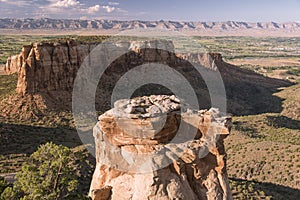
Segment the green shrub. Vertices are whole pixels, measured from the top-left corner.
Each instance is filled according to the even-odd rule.
[[[300,75],[300,68],[299,67],[297,68],[293,68],[288,70],[287,73],[288,74],[298,76]]]
[[[3,177],[0,177],[0,194],[3,192],[8,185],[7,183]]]
[[[0,196],[0,200],[19,200],[20,198],[20,196],[14,191],[13,187],[6,187],[5,189]]]
[[[78,184],[77,168],[76,159],[75,153],[70,149],[61,145],[56,145],[51,142],[40,146],[38,150],[32,154],[27,162],[23,163],[22,169],[16,176],[16,181],[14,185],[13,190],[9,189],[5,192],[6,198],[11,195],[8,199],[12,199],[19,195],[20,195],[22,200],[29,199],[45,199],[49,200],[56,199],[65,199],[69,196],[75,194]]]

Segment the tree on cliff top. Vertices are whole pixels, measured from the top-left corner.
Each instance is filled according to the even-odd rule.
[[[22,169],[16,176],[16,181],[14,185],[14,189],[15,193],[12,195],[19,195],[23,200],[28,199],[46,199],[50,200],[59,199],[63,199],[67,198],[76,191],[78,183],[77,167],[76,160],[78,160],[74,152],[70,149],[61,145],[56,145],[51,142],[40,146],[39,149],[30,156],[29,160],[22,165]]]

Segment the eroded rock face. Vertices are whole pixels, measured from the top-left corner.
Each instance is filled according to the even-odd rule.
[[[222,56],[218,53],[186,53],[182,54],[174,53],[174,45],[169,41],[157,41],[130,41],[122,42],[114,41],[108,44],[102,49],[102,53],[113,52],[117,49],[122,49],[128,52],[108,63],[110,64],[102,75],[94,73],[100,66],[91,67],[86,70],[89,74],[81,79],[83,85],[91,80],[98,83],[96,94],[96,110],[103,112],[110,109],[111,96],[114,87],[122,76],[136,67],[146,64],[161,64],[169,67],[180,73],[189,83],[193,88],[198,99],[198,103],[201,109],[212,107],[211,96],[217,96],[217,99],[227,98],[227,112],[237,115],[243,115],[256,114],[270,112],[281,112],[282,108],[282,100],[272,94],[279,88],[291,85],[288,81],[269,78],[248,70],[237,67],[227,63],[222,60]],[[98,44],[83,43],[72,40],[63,42],[51,43],[46,42],[40,43],[35,43],[24,47],[20,55],[14,56],[9,58],[5,68],[7,73],[18,73],[18,77],[17,92],[21,94],[39,94],[56,97],[56,93],[62,92],[66,95],[60,96],[63,101],[58,101],[57,104],[63,102],[67,110],[71,110],[71,106],[72,93],[74,86],[74,81],[77,76],[80,67],[86,57]],[[155,94],[175,94],[161,90],[158,86],[152,87],[145,86],[149,88],[138,91],[134,96],[141,96]],[[220,93],[212,88],[208,88],[209,82],[212,87],[218,82],[217,86],[224,85],[227,93],[220,96]],[[110,55],[106,55],[95,63],[106,63]],[[170,79],[169,83],[178,82],[177,79]],[[225,111],[222,105],[213,105]],[[114,51],[109,51],[112,47]]]
[[[223,141],[229,133],[231,125],[231,118],[220,114],[217,109],[195,111],[174,96],[160,95],[151,95],[128,100],[119,100],[114,104],[114,108],[101,115],[93,133],[95,138],[97,163],[90,189],[90,195],[93,199],[132,200],[155,199],[160,200],[183,199],[190,200],[207,199],[211,200],[220,199],[232,199],[231,192],[229,187],[226,169],[226,154],[224,148]]]
[[[71,41],[53,43],[49,42],[37,43],[23,47],[22,52],[18,55],[8,58],[5,68],[6,73],[9,74],[17,72],[18,76],[17,92],[25,94],[25,93],[34,94],[40,91],[64,91],[72,89],[77,70],[84,59],[94,47],[97,44],[82,44],[71,40]]]
[[[72,40],[62,42],[49,42],[35,43],[23,47],[22,52],[18,55],[9,57],[5,66],[5,70],[7,74],[18,73],[17,93],[26,93],[33,94],[46,91],[70,91],[72,90],[75,77],[78,70],[81,65],[90,53],[98,44],[96,43],[83,43]],[[114,73],[120,73],[130,69],[134,66],[150,62],[157,62],[167,64],[171,64],[174,66],[179,66],[186,63],[185,59],[189,59],[206,67],[212,69],[216,69],[215,60],[215,54],[206,53],[188,54],[179,54],[171,53],[175,50],[172,41],[153,41],[138,41],[112,42],[108,45],[106,45],[107,48],[122,49],[128,50],[128,53],[111,64],[111,71]],[[222,60],[220,55],[218,53],[220,61]],[[159,50],[164,48],[166,51]]]

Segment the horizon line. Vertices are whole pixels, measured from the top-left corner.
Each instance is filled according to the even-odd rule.
[[[150,22],[189,22],[187,23],[194,22],[212,22],[210,23],[219,22],[236,22],[255,23],[275,23],[279,24],[288,23],[300,23],[300,21],[286,21],[282,22],[274,21],[249,21],[231,20],[218,21],[216,20],[200,20],[198,21],[194,20],[188,21],[190,20],[172,20],[168,19],[152,20],[131,19],[125,20],[126,19],[119,20],[121,19],[96,19],[98,18],[90,19],[71,18],[59,18],[41,17],[33,18],[29,17],[25,18],[17,18],[3,17],[5,18],[0,18],[0,20],[6,19],[13,20],[37,20],[42,19],[61,20],[71,20],[90,21],[102,21],[100,20],[107,21],[111,21],[126,22],[131,21]]]

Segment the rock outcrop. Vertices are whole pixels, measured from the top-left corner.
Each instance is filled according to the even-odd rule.
[[[49,42],[35,43],[23,47],[22,52],[18,55],[12,56],[7,59],[5,70],[7,74],[18,73],[17,93],[24,93],[34,94],[43,91],[71,91],[73,86],[74,81],[77,72],[84,60],[89,54],[98,44],[82,43],[71,40],[63,42]],[[174,48],[172,42],[164,41],[165,42],[155,41],[133,41],[129,42],[121,43],[123,47],[127,48],[130,53],[128,53],[111,65],[112,71],[114,74],[120,72],[120,67],[123,67],[126,71],[134,66],[149,62],[161,62],[178,66],[186,63],[186,59],[190,59],[194,62],[211,69],[216,69],[215,60],[216,59],[222,60],[221,55],[217,54],[204,53],[198,54],[173,54]],[[161,45],[166,46],[167,51],[160,51],[159,48]],[[118,43],[115,44],[111,43],[112,48],[120,48]],[[149,48],[146,50],[142,50],[142,48]]]
[[[96,147],[96,167],[90,189],[90,195],[93,200],[130,200],[141,200],[145,199],[152,200],[182,199],[193,200],[206,199],[211,200],[224,199],[232,199],[231,192],[229,187],[226,169],[226,153],[224,149],[223,140],[228,136],[231,125],[231,118],[220,114],[217,109],[195,111],[174,96],[160,95],[151,95],[128,100],[120,100],[115,103],[115,107],[99,117],[99,121],[94,128],[94,135]]]
[[[7,61],[5,68],[6,73],[9,74],[17,72],[18,76],[17,92],[25,94],[26,93],[33,94],[42,91],[63,91],[72,89],[75,76],[77,71],[84,59],[97,44],[83,44],[70,40],[71,41],[53,43],[53,42],[34,43],[23,47],[22,51],[19,55],[11,56]]]
[[[280,87],[285,87],[291,85],[289,82],[265,77],[254,72],[231,65],[223,61],[220,53],[174,53],[174,47],[172,42],[168,41],[131,41],[120,43],[117,41],[110,44],[110,48],[122,48],[129,51],[110,64],[101,77],[96,94],[96,109],[103,112],[110,108],[111,95],[113,87],[122,76],[135,67],[148,63],[159,63],[169,66],[183,75],[193,88],[198,98],[200,108],[204,108],[211,107],[211,95],[208,90],[206,81],[202,78],[210,79],[212,83],[215,77],[221,77],[214,71],[219,70],[226,90],[228,108],[227,112],[238,115],[258,114],[264,112],[280,112],[282,109],[280,99],[272,94]],[[21,94],[45,94],[48,96],[56,96],[57,92],[69,93],[69,95],[63,95],[58,103],[64,102],[64,105],[70,105],[69,99],[73,99],[71,95],[75,78],[79,69],[87,55],[99,44],[95,43],[84,43],[72,40],[67,41],[35,43],[25,46],[20,54],[9,58],[6,65],[6,73],[18,72],[17,92]],[[140,96],[154,94],[172,94],[156,87],[137,92],[136,96]],[[202,66],[204,74],[200,74],[193,65]],[[71,106],[67,106],[69,110]]]

